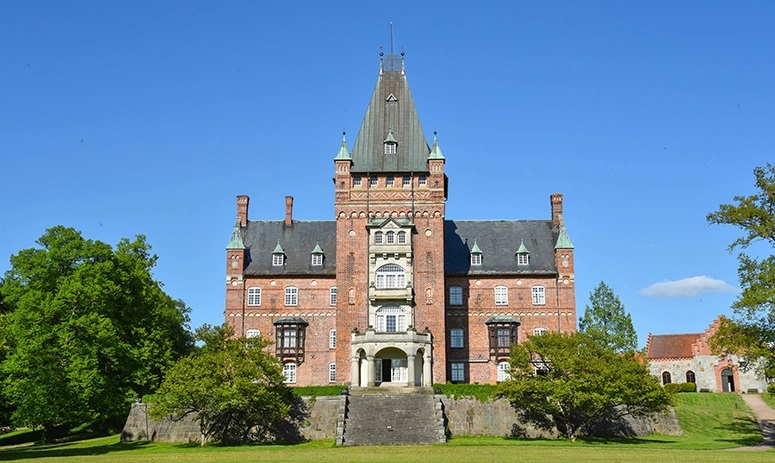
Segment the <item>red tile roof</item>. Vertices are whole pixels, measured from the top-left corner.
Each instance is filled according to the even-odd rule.
[[[702,337],[703,333],[693,333],[689,334],[657,335],[651,335],[648,344],[647,359],[653,359],[678,358],[689,358],[693,357],[692,345]]]

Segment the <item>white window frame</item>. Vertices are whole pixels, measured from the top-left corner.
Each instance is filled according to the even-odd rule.
[[[502,382],[511,379],[510,370],[510,363],[503,361],[497,364],[497,382]]]
[[[331,287],[329,291],[329,305],[332,306],[336,306],[337,304],[337,288],[335,287]]]
[[[529,254],[525,253],[519,253],[518,255],[517,253],[518,261],[518,265],[529,265]]]
[[[328,379],[329,383],[335,383],[336,381],[336,365],[335,363],[331,363],[329,364],[328,375]]]
[[[247,306],[261,306],[261,287],[249,287],[248,290],[248,301]]]
[[[282,329],[282,347],[288,349],[294,349],[299,347],[299,332],[298,328],[287,327]]]
[[[541,327],[537,328],[534,328],[533,331],[533,336],[543,336],[547,334],[548,332],[549,331],[545,328]]]
[[[285,258],[284,254],[280,253],[273,253],[273,258],[272,265],[275,266],[280,266],[284,265]]]
[[[298,306],[298,288],[294,287],[286,287],[285,289],[285,293],[284,306]]]
[[[378,185],[378,177],[369,177],[369,186],[372,187],[377,187]]]
[[[377,244],[381,244],[383,243],[383,239],[384,233],[381,231],[377,231],[374,235],[374,243]]]
[[[449,305],[454,306],[459,306],[463,305],[463,288],[459,286],[450,286],[449,289]]]
[[[451,375],[450,380],[454,382],[465,382],[465,364],[458,362],[452,362],[451,365]]]
[[[337,329],[331,329],[329,332],[329,349],[335,349],[337,345],[336,330]]]
[[[450,331],[450,348],[465,348],[464,332],[463,328],[451,328]]]
[[[287,384],[295,384],[297,380],[297,365],[294,363],[285,363],[283,366],[283,372],[284,380],[283,382]]]
[[[396,264],[387,264],[378,268],[375,273],[375,287],[378,289],[406,289],[406,272],[404,268]]]
[[[473,253],[470,255],[471,259],[471,265],[480,266],[482,265],[482,254],[480,253]]]
[[[322,266],[323,262],[323,254],[319,253],[314,253],[312,254],[311,265],[314,266]]]
[[[396,240],[396,236],[395,232],[391,231],[387,231],[385,235],[385,243],[388,244],[395,244]]]
[[[353,178],[353,187],[361,187],[362,185],[362,177],[358,176]]]
[[[545,292],[545,286],[534,286],[531,288],[532,300],[532,305],[546,305]]]
[[[245,337],[249,339],[249,338],[253,338],[260,337],[260,330],[256,329],[247,329],[245,333]]]
[[[396,154],[397,152],[397,144],[392,142],[389,142],[384,144],[384,154]]]
[[[494,288],[495,305],[508,305],[508,287],[500,285]]]
[[[407,328],[406,315],[406,310],[399,306],[381,306],[376,313],[376,331],[381,333],[390,332],[405,332]]]
[[[418,185],[421,186],[426,186],[427,184],[427,176],[425,175],[420,175],[418,179]]]
[[[403,187],[407,187],[411,186],[411,177],[409,176],[403,176],[402,181],[402,185]]]
[[[395,182],[395,177],[393,176],[387,176],[386,179],[386,186],[389,187],[393,187]]]
[[[407,233],[404,231],[399,231],[397,234],[397,240],[398,244],[406,244],[406,239]]]

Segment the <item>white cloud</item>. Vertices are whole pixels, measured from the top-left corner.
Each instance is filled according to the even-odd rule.
[[[672,281],[665,281],[654,284],[640,290],[640,294],[649,297],[683,298],[690,297],[695,297],[708,292],[739,293],[739,289],[723,281],[706,276],[696,276],[688,278]]]

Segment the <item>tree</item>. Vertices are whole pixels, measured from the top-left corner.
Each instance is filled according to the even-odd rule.
[[[513,346],[511,357],[511,378],[499,384],[500,393],[512,402],[514,407],[522,411],[524,420],[544,429],[556,428],[562,435],[574,441],[580,434],[593,434],[595,425],[604,420],[616,420],[626,415],[640,416],[666,410],[671,401],[656,377],[651,376],[646,366],[631,353],[619,354],[603,346],[589,335],[582,333],[551,333],[543,336],[535,336],[523,343]]]
[[[182,355],[190,351],[193,341],[188,328],[188,308],[180,301],[176,301],[162,291],[161,284],[153,279],[151,271],[157,259],[142,235],[133,240],[122,239],[114,249],[103,242],[84,239],[78,230],[56,225],[37,240],[39,247],[23,250],[11,257],[11,265],[0,287],[0,293],[9,311],[4,318],[4,339],[8,346],[8,354],[2,364],[4,392],[16,407],[13,417],[15,423],[42,426],[47,441],[54,426],[65,424],[89,424],[111,428],[125,420],[132,399],[156,390],[165,372]]]
[[[584,316],[579,319],[579,331],[585,332],[604,346],[610,348],[616,352],[634,352],[637,347],[637,335],[632,322],[631,315],[627,313],[619,298],[614,293],[602,280],[599,285],[590,293],[590,304],[585,307]]]
[[[215,327],[205,325],[197,329],[197,339],[205,343],[192,354],[178,361],[168,373],[157,394],[149,398],[152,404],[148,413],[155,419],[170,417],[175,421],[191,414],[196,414],[202,433],[202,446],[208,440],[216,440],[226,444],[235,444],[266,439],[274,434],[290,414],[295,399],[290,389],[283,382],[284,378],[280,361],[263,349],[270,343],[260,338],[233,338],[231,329],[226,325]]]
[[[759,259],[740,251],[738,255],[739,266],[738,271],[742,292],[732,306],[736,316],[734,320],[726,320],[712,340],[714,348],[743,356],[750,365],[759,365],[769,377],[775,377],[775,352],[772,347],[775,343],[775,254]],[[736,204],[721,204],[718,210],[707,215],[707,221],[711,224],[725,224],[738,226],[745,234],[731,243],[728,248],[731,253],[737,248],[744,250],[753,244],[761,242],[775,249],[775,166],[768,163],[765,167],[754,168],[755,185],[759,192],[748,196],[737,196],[733,198]]]

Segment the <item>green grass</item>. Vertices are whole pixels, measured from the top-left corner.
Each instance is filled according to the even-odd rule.
[[[202,448],[197,445],[136,442],[120,444],[118,436],[105,437],[51,445],[31,444],[10,447],[0,436],[0,461],[47,463],[57,462],[186,463],[212,462],[217,463],[267,462],[322,463],[358,462],[369,463],[420,463],[464,461],[468,463],[490,463],[498,461],[563,462],[660,462],[671,461],[712,463],[733,460],[752,462],[775,461],[775,451],[731,453],[724,449],[759,443],[761,439],[757,425],[740,397],[734,394],[713,394],[683,393],[675,396],[676,412],[685,430],[685,436],[667,436],[657,435],[634,439],[581,439],[575,443],[565,440],[523,440],[492,437],[453,437],[447,444],[430,446],[356,447],[336,448],[332,441],[318,441],[296,445],[261,445],[234,447],[212,446]]]
[[[771,407],[775,409],[775,396],[770,395],[770,394],[766,392],[761,394],[762,399]]]

